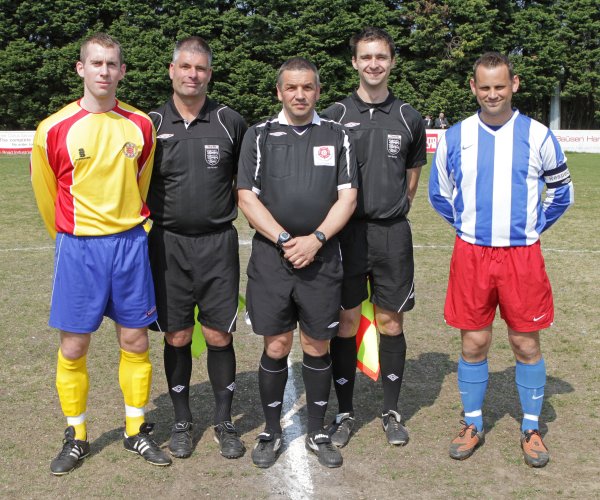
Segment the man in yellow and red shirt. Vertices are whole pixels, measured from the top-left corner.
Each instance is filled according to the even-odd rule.
[[[152,367],[149,361],[147,326],[157,319],[154,292],[147,251],[147,237],[142,225],[150,214],[145,202],[152,170],[155,146],[155,132],[150,118],[133,107],[116,100],[116,89],[126,70],[119,41],[100,32],[83,41],[76,69],[84,84],[84,95],[40,123],[35,136],[31,159],[31,179],[40,214],[51,236],[56,239],[55,264],[49,325],[60,330],[56,385],[63,412],[67,419],[63,448],[50,465],[52,474],[62,475],[71,471],[90,452],[86,418],[88,382],[86,359],[92,333],[98,329],[104,316],[114,319],[120,348],[119,380],[125,401],[126,424],[124,446],[154,465],[169,465],[171,460],[150,437],[152,425],[145,422],[144,407],[148,403],[151,381]]]

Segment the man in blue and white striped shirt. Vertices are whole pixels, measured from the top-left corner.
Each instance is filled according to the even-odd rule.
[[[550,458],[540,434],[538,422],[542,407],[546,370],[540,347],[539,331],[551,325],[554,318],[552,293],[539,244],[540,235],[561,217],[574,200],[572,184],[565,157],[556,138],[546,126],[521,114],[512,107],[512,96],[519,88],[519,79],[507,57],[490,51],[476,61],[470,86],[481,108],[479,112],[449,129],[441,139],[436,152],[429,182],[429,197],[433,208],[455,228],[457,235],[451,265],[444,315],[447,323],[461,330],[462,350],[458,368],[458,384],[465,415],[461,430],[450,446],[450,457],[461,460],[468,458],[484,441],[482,407],[488,380],[487,356],[492,339],[492,324],[497,306],[508,327],[509,342],[516,358],[516,381],[523,412],[521,444],[526,464],[542,468]]]

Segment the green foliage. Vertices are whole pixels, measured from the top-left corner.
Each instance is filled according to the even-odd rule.
[[[31,120],[31,116],[42,116],[46,113],[45,104],[47,97],[38,85],[35,76],[37,70],[43,66],[43,53],[35,50],[35,45],[22,39],[18,39],[11,42],[0,53],[0,107],[2,119],[8,129],[31,128],[33,124]]]
[[[562,65],[561,82],[564,96],[563,113],[566,114],[567,124],[574,128],[589,128],[600,123],[600,10],[597,0],[561,0],[558,5],[562,23],[560,34],[561,39],[565,47],[564,55],[561,59]]]
[[[424,114],[444,111],[453,123],[471,114],[477,107],[468,86],[473,61],[486,49],[509,53],[521,78],[521,88],[514,101],[521,110],[547,123],[550,96],[558,82],[562,86],[564,128],[600,128],[600,11],[595,0],[296,0],[242,0],[106,0],[102,2],[59,0],[52,2],[0,0],[0,129],[31,129],[43,118],[81,95],[81,82],[73,69],[81,39],[96,31],[107,31],[122,42],[128,70],[117,97],[148,112],[162,102],[172,93],[167,71],[174,42],[185,35],[201,35],[209,41],[214,51],[212,97],[236,109],[251,123],[275,113],[279,108],[274,86],[277,69],[285,59],[298,55],[310,58],[320,69],[322,83],[321,108],[357,88],[357,76],[350,63],[349,38],[367,24],[386,28],[396,40],[398,58],[389,83],[394,93]]]

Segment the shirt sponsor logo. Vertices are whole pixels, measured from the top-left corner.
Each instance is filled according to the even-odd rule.
[[[132,159],[136,157],[138,152],[138,148],[137,147],[134,143],[128,142],[124,144],[123,149],[123,153],[127,158]]]
[[[387,139],[387,150],[390,155],[396,156],[400,152],[401,146],[401,141],[402,137],[399,135],[394,135],[388,134]]]
[[[205,159],[207,164],[211,167],[216,167],[220,160],[220,152],[219,145],[205,145]]]
[[[335,146],[331,145],[332,146],[316,146],[313,148],[314,166],[335,166]]]

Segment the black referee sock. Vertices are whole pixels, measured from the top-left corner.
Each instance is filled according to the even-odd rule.
[[[235,353],[232,340],[227,346],[220,347],[207,344],[207,369],[215,399],[215,409],[213,423],[216,425],[224,421],[231,421],[231,407],[235,388],[236,360]]]
[[[263,351],[259,367],[259,390],[265,418],[265,430],[269,432],[282,433],[281,422],[280,423],[284,393],[288,377],[288,368],[287,364],[288,356],[280,359],[272,359]]]
[[[328,353],[320,357],[315,357],[303,352],[302,376],[305,387],[308,415],[307,429],[308,433],[322,429],[324,424],[324,419],[327,409],[328,401],[330,392],[332,369],[331,357]]]
[[[164,350],[164,366],[170,395],[173,405],[176,422],[183,421],[192,422],[192,416],[189,405],[189,391],[192,369],[191,342],[185,346],[177,347],[170,345],[165,339]]]
[[[338,413],[348,413],[353,411],[353,396],[356,374],[356,358],[357,354],[356,337],[345,338],[339,337],[335,337],[330,344],[330,348],[334,386],[338,402],[339,409]]]
[[[407,345],[403,331],[399,336],[380,335],[379,354],[382,381],[384,397],[383,414],[391,410],[397,411],[398,402],[404,371]]]

